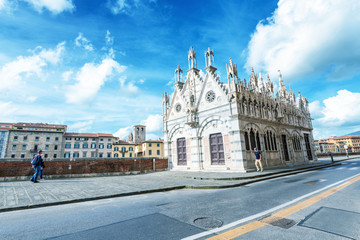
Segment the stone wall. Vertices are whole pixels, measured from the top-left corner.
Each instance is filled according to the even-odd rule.
[[[59,159],[45,160],[45,167],[43,173],[47,178],[83,177],[88,176],[106,176],[110,175],[133,174],[166,170],[168,167],[168,162],[167,158],[132,158],[118,159],[111,158],[99,159],[79,159],[81,158],[73,160],[67,159]],[[6,181],[7,180],[23,180],[29,179],[34,173],[30,163],[30,159],[0,159],[0,180]]]

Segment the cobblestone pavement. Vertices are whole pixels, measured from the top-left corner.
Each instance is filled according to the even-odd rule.
[[[75,178],[59,179],[46,179],[40,180],[40,183],[35,184],[30,181],[22,181],[0,182],[0,212],[35,207],[47,206],[61,204],[105,198],[123,196],[185,188],[221,188],[238,186],[247,184],[253,182],[309,170],[316,168],[329,166],[331,163],[330,159],[324,158],[310,165],[272,170],[266,170],[262,172],[237,173],[235,172],[191,172],[169,171],[157,172],[144,174],[102,177]],[[336,162],[344,160],[349,159],[342,157],[335,157]],[[355,158],[360,156],[355,156],[350,158]]]

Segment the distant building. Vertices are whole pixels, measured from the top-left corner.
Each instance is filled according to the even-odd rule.
[[[133,131],[128,137],[128,142],[124,141],[125,140],[120,140],[114,143],[113,148],[113,157],[117,158],[140,157],[164,157],[164,147],[163,140],[146,140],[146,126],[142,125],[133,125]]]
[[[278,90],[275,98],[273,84],[269,77],[264,81],[261,74],[256,75],[253,68],[248,81],[239,79],[237,72],[237,66],[231,60],[226,66],[227,73],[225,82],[221,82],[214,66],[214,52],[209,49],[205,52],[206,67],[204,75],[198,70],[195,50],[191,47],[188,53],[189,68],[186,72],[186,79],[183,81],[183,71],[179,66],[175,71],[175,87],[171,96],[165,92],[163,96],[163,125],[165,156],[169,158],[169,167],[178,170],[201,170],[216,171],[220,170],[243,171],[255,168],[253,150],[256,146],[262,153],[264,166],[273,168],[291,165],[302,165],[316,159],[313,135],[313,129],[307,99],[299,94],[297,99],[293,90],[287,91],[280,71]]]
[[[135,156],[138,157],[164,157],[164,145],[163,140],[148,140],[136,145],[135,150]]]
[[[113,147],[113,157],[116,158],[128,158],[135,157],[135,143],[131,143],[121,140],[117,140],[119,141],[114,142]]]
[[[360,135],[347,135],[343,136],[339,136],[339,137],[335,136],[324,139],[315,140],[318,142],[318,147],[317,152],[319,153],[336,152],[345,153],[347,147],[348,152],[360,152]]]
[[[63,147],[64,145],[64,151],[63,158],[111,158],[112,154],[113,144],[114,138],[112,134],[100,133],[65,133]]]
[[[13,123],[8,130],[8,137],[5,158],[32,158],[40,149],[43,150],[44,158],[57,158],[61,157],[62,149],[62,144],[63,136],[66,131],[67,126],[65,125],[46,124],[40,123]],[[1,122],[0,124],[2,127],[3,125]]]
[[[146,137],[146,126],[142,125],[136,125],[134,126],[133,127],[133,136],[135,138],[131,141],[129,142],[135,142],[133,143],[138,144],[145,141]],[[131,134],[129,137],[130,138]]]

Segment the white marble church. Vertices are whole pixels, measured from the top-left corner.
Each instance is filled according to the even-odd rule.
[[[189,69],[186,74],[186,78],[183,82],[183,72],[179,65],[175,72],[175,90],[170,96],[166,91],[163,97],[163,116],[164,150],[169,162],[170,169],[178,170],[233,171],[247,171],[255,169],[253,149],[257,148],[261,150],[264,168],[274,168],[295,165],[307,164],[316,159],[311,119],[306,98],[299,94],[296,99],[293,90],[287,91],[279,70],[279,87],[278,92],[274,98],[273,85],[268,76],[265,83],[260,75],[255,75],[253,68],[249,81],[239,79],[236,66],[230,58],[230,65],[226,65],[227,75],[227,83],[221,82],[214,66],[214,52],[209,49],[205,52],[206,67],[205,68],[206,74],[202,77],[197,67],[196,54],[192,46],[188,52]]]

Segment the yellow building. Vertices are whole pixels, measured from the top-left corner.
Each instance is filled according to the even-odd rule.
[[[146,141],[141,143],[135,146],[135,156],[138,157],[163,157],[164,155],[164,145],[163,140],[148,140]]]
[[[135,144],[133,143],[131,143],[121,140],[118,141],[113,143],[113,157],[116,158],[128,158],[135,157]]]
[[[346,136],[334,137],[330,137],[326,139],[322,139],[318,140],[318,142],[320,153],[322,149],[333,152],[345,152],[347,147],[349,152],[359,152],[360,150],[360,135],[344,135]]]

